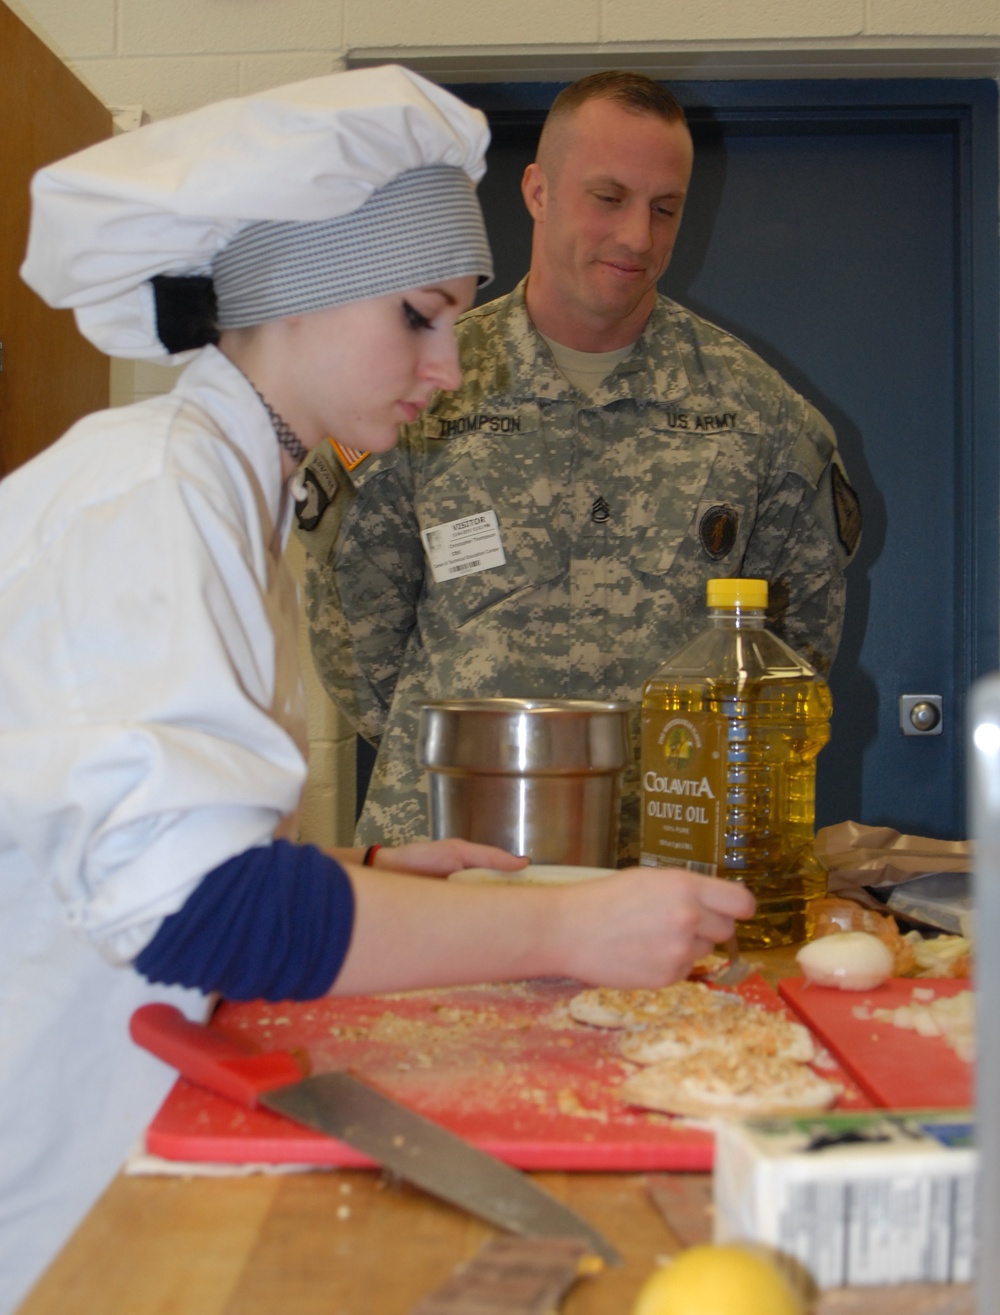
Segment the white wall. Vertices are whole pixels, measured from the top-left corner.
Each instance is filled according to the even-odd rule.
[[[112,108],[140,107],[150,119],[187,111],[209,101],[334,71],[354,62],[400,59],[442,80],[565,80],[600,67],[629,67],[663,78],[906,76],[998,76],[1000,72],[1000,0],[544,0],[462,0],[139,0],[7,0],[8,5]],[[311,771],[303,807],[302,837],[321,843],[349,843],[353,812],[353,736],[325,698],[313,674],[304,634],[302,640],[310,710]],[[126,401],[169,388],[172,372],[152,366],[115,363],[112,373],[112,401]],[[301,556],[293,545],[289,560],[301,575]]]
[[[576,75],[582,69],[620,65],[651,68],[664,77],[915,74],[994,74],[1000,66],[1000,4],[995,0],[544,0],[505,0],[305,0],[8,0],[9,5],[111,106],[141,104],[152,118],[183,111],[214,99],[335,70],[356,57],[401,58],[432,71],[467,77]]]

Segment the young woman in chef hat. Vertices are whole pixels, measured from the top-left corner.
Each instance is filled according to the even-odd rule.
[[[170,395],[88,417],[0,486],[0,1234],[0,1310],[15,1302],[110,1176],[164,1094],[172,1075],[128,1042],[128,1016],[143,1001],[184,995],[188,1012],[204,1014],[205,993],[282,999],[557,973],[603,984],[651,984],[676,978],[751,911],[743,888],[683,875],[635,871],[577,888],[517,890],[419,880],[469,865],[517,868],[521,859],[460,841],[379,850],[375,872],[357,851],[332,855],[288,839],[307,768],[294,587],[282,559],[302,458],[333,434],[343,450],[384,451],[437,390],[459,386],[453,324],[493,269],[475,190],[489,136],[482,115],[401,67],[338,74],[216,105],[106,141],[38,173],[24,278],[50,305],[73,308],[82,333],[111,356],[191,361]]]

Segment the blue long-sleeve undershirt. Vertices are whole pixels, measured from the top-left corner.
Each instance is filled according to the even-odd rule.
[[[334,859],[312,846],[278,840],[229,859],[204,877],[179,911],[165,918],[153,939],[133,962],[136,969],[150,981],[193,987],[234,1000],[307,1000],[326,994],[335,979],[349,948],[354,918],[354,892],[346,872]]]

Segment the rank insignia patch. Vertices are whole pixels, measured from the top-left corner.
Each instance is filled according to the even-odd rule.
[[[601,494],[594,502],[592,506],[590,515],[593,522],[599,524],[606,523],[610,518],[611,513],[609,504]]]
[[[739,514],[737,509],[727,504],[717,504],[708,508],[701,517],[698,533],[703,550],[713,560],[717,561],[727,556],[731,551],[736,541],[739,522]]]

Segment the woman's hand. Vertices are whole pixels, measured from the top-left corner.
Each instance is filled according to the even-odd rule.
[[[561,917],[555,925],[558,958],[566,974],[592,984],[619,987],[647,987],[668,983],[686,977],[695,962],[734,934],[736,920],[748,919],[754,913],[755,898],[742,883],[679,870],[643,867],[623,870],[608,878],[578,886],[559,888],[567,896]]]
[[[415,842],[395,847],[380,847],[375,854],[371,867],[419,875],[445,877],[456,871],[471,867],[515,871],[527,866],[529,858],[514,855],[503,849],[458,839]]]

